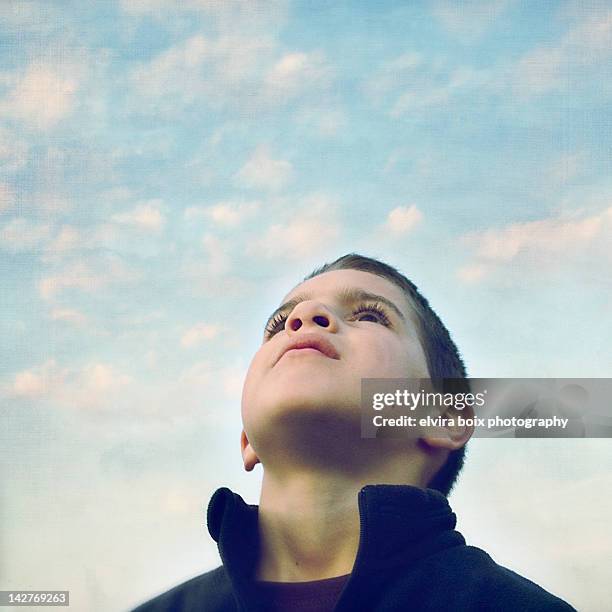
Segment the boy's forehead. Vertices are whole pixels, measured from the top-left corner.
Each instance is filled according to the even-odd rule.
[[[315,297],[331,297],[347,289],[356,289],[379,295],[390,300],[405,314],[406,318],[413,319],[413,310],[402,289],[387,279],[369,272],[358,270],[346,269],[348,270],[335,270],[323,273],[300,283],[285,296],[282,304],[295,297],[306,295]]]

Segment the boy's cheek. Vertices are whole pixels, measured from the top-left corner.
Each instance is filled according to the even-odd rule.
[[[278,350],[269,342],[262,344],[253,357],[250,364],[249,369],[257,370],[257,369],[265,367],[270,367],[273,357]]]
[[[253,356],[246,374],[245,379],[243,386],[243,392],[247,385],[252,383],[250,382],[259,377],[263,368],[264,360],[264,356],[262,353],[262,348]]]

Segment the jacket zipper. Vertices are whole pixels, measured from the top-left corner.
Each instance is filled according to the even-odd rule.
[[[349,593],[358,573],[359,567],[361,565],[366,545],[365,541],[367,529],[367,516],[365,498],[365,492],[360,491],[358,495],[358,504],[360,516],[360,522],[359,543],[356,558],[350,575],[348,580],[344,586],[341,592],[333,612],[340,612],[344,609],[350,612],[351,608],[346,607],[350,601],[347,593]]]

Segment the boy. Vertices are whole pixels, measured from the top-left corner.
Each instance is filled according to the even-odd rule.
[[[449,429],[444,437],[423,437],[419,439],[361,438],[361,379],[366,378],[465,378],[465,369],[457,349],[443,324],[413,284],[390,265],[352,253],[318,269],[292,290],[266,323],[263,343],[251,362],[243,388],[241,449],[246,471],[261,463],[264,471],[259,507],[246,505],[240,496],[223,487],[216,492],[208,507],[208,529],[218,544],[223,566],[178,586],[139,608],[137,612],[174,611],[351,611],[436,610],[569,611],[573,608],[533,583],[494,563],[486,553],[468,545],[454,527],[456,522],[446,498],[462,466],[465,445],[472,432],[464,428]]]

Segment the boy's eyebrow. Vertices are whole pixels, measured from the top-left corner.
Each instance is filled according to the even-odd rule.
[[[383,296],[360,289],[350,288],[344,288],[338,295],[339,302],[345,305],[363,301],[374,302],[380,302],[384,304],[388,307],[399,317],[401,321],[405,321],[406,318],[397,305],[387,298]],[[301,302],[312,298],[312,294],[308,293],[301,293],[284,303],[273,312],[266,322],[266,328],[272,320],[279,315],[292,310]]]

